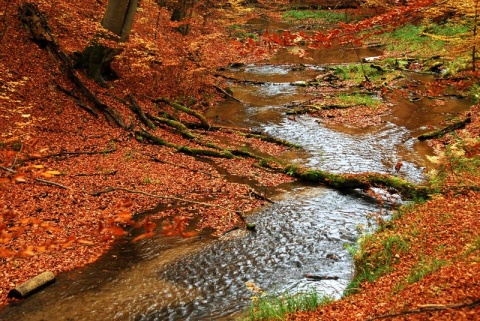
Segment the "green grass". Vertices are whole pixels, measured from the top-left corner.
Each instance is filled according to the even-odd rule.
[[[343,105],[362,105],[371,107],[375,107],[379,105],[381,102],[381,100],[371,95],[355,94],[341,94],[337,97],[342,106]]]
[[[387,43],[387,49],[391,51],[399,51],[408,52],[414,54],[423,54],[431,57],[433,51],[435,54],[442,54],[444,50],[446,50],[448,42],[448,38],[456,37],[459,39],[471,32],[471,26],[466,23],[462,24],[458,23],[448,23],[444,24],[414,25],[410,24],[389,33],[386,33],[381,36],[382,42]],[[437,37],[431,37],[428,35],[433,35]]]
[[[392,265],[399,259],[394,255],[400,252],[404,253],[408,251],[409,247],[408,239],[402,236],[394,234],[386,235],[373,234],[364,236],[360,238],[357,245],[353,247],[346,247],[353,256],[355,262],[356,272],[354,278],[345,291],[346,295],[357,292],[362,282],[372,282],[392,269]]]
[[[333,23],[344,22],[347,20],[345,14],[343,13],[334,12],[322,10],[291,10],[283,14],[283,19],[289,21],[313,20],[317,20],[322,22]]]
[[[327,304],[332,301],[330,298],[322,296],[312,290],[311,292],[300,293],[295,295],[287,294],[281,296],[273,295],[267,295],[254,298],[252,302],[247,320],[284,320],[287,314],[299,311],[311,311],[316,310],[319,306]]]
[[[338,66],[333,70],[334,74],[340,78],[340,80],[349,80],[360,83],[365,79],[365,75],[372,81],[376,81],[381,79],[385,73],[368,65],[354,64],[350,64],[348,65]]]
[[[431,259],[427,259],[423,258],[417,265],[413,267],[410,273],[406,278],[407,284],[412,284],[417,282],[427,275],[436,271],[449,262],[435,258]]]
[[[446,179],[451,175],[460,179],[474,175],[475,176],[480,170],[480,158],[477,154],[471,157],[465,157],[465,153],[471,148],[471,145],[480,143],[479,139],[469,142],[468,144],[464,141],[459,139],[455,144],[447,146],[445,151],[441,160],[436,160],[438,164],[437,169],[432,174],[430,180],[431,187],[440,188],[444,184]],[[459,181],[459,184],[465,183],[467,185],[470,183]]]
[[[257,39],[258,38],[257,34],[248,31],[244,29],[244,27],[240,25],[232,25],[227,27],[228,32],[229,30],[230,37],[239,39],[243,40],[247,38]]]
[[[459,36],[467,34],[472,31],[472,27],[466,23],[456,23],[433,24],[431,24],[425,27],[424,32],[431,34],[434,34],[439,36],[452,37]]]

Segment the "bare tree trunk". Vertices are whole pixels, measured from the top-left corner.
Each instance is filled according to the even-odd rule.
[[[477,33],[478,13],[478,0],[476,0],[475,3],[475,14],[474,18],[473,35],[472,57],[472,70],[475,71],[476,69],[476,43]]]
[[[106,80],[114,79],[117,77],[110,65],[116,55],[117,55],[123,50],[119,48],[110,48],[99,44],[94,41],[81,53],[76,53],[76,61],[75,68],[85,68],[88,75],[101,85],[107,87]],[[123,42],[127,41],[131,30],[138,4],[138,0],[108,0],[107,7],[102,22],[102,26],[108,30],[119,36],[118,42]]]
[[[138,5],[138,0],[109,0],[107,6],[102,22],[102,26],[116,34],[120,37],[120,42],[124,42],[128,40],[128,37],[130,33],[134,18],[135,13]]]

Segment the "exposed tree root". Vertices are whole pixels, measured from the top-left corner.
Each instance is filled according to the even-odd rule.
[[[234,158],[234,155],[230,151],[226,150],[219,151],[215,150],[200,149],[187,147],[188,146],[179,146],[172,143],[166,141],[152,134],[145,131],[135,131],[136,136],[147,140],[155,144],[175,148],[179,152],[186,153],[184,154],[195,156],[208,156],[222,158]]]
[[[135,99],[132,94],[129,94],[128,97],[130,102],[130,106],[129,106],[131,109],[140,119],[147,127],[153,130],[155,130],[155,126],[144,113],[140,106],[137,103]]]
[[[19,8],[20,14],[20,20],[29,31],[33,41],[43,48],[48,48],[51,53],[55,56],[56,60],[60,67],[89,100],[93,103],[96,109],[103,113],[109,122],[125,129],[127,128],[123,118],[118,111],[110,107],[99,100],[98,97],[91,92],[80,79],[77,75],[72,63],[68,56],[60,49],[49,29],[45,15],[41,13],[35,5],[30,3],[25,3]]]
[[[172,102],[166,98],[159,98],[151,100],[155,103],[162,102],[168,105],[177,110],[181,111],[197,118],[201,123],[204,128],[208,129],[210,128],[210,124],[209,123],[205,117],[199,113],[187,107],[174,102]]]
[[[161,117],[154,116],[147,113],[146,117],[158,123],[167,125],[179,131],[185,138],[192,139],[196,138],[196,136],[191,132],[189,130],[184,124],[178,121]]]

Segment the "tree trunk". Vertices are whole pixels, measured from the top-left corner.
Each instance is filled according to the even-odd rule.
[[[106,80],[116,79],[117,75],[113,71],[110,65],[116,55],[117,55],[123,50],[119,48],[110,48],[94,42],[90,45],[81,53],[77,53],[75,57],[76,64],[75,65],[76,68],[86,68],[88,76],[92,77],[96,82],[103,86],[107,87]],[[138,4],[138,0],[109,0],[107,6],[102,22],[103,27],[117,35],[119,43],[127,41],[131,30],[135,14]]]
[[[135,13],[137,9],[138,4],[138,0],[109,0],[107,6],[102,22],[102,26],[108,30],[111,31],[120,37],[120,42],[124,42],[127,41],[130,33],[134,18]]]

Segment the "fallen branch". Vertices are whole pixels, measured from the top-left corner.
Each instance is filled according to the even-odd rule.
[[[244,102],[239,99],[235,97],[224,89],[216,85],[213,86],[220,92],[231,99],[237,101],[241,103],[243,103]]]
[[[64,189],[69,189],[69,188],[61,184],[54,182],[38,178],[35,178],[35,182],[36,181],[50,185],[56,186]]]
[[[463,128],[468,124],[471,122],[471,117],[469,117],[464,120],[460,121],[459,121],[437,131],[432,132],[420,135],[417,140],[424,140],[438,138],[455,130]]]
[[[192,200],[188,199],[170,196],[165,196],[153,194],[146,192],[137,190],[133,190],[119,187],[112,187],[105,190],[90,193],[94,196],[99,196],[103,194],[115,191],[123,191],[129,193],[145,195],[146,196],[161,199],[171,200],[195,204],[203,206],[219,208],[229,212],[235,213],[239,217],[242,222],[246,224],[246,220],[242,213],[243,212],[233,210],[223,206],[219,205],[202,202]]]
[[[319,275],[314,275],[308,274],[304,276],[306,278],[313,281],[330,280],[337,280],[340,278],[337,276]]]
[[[221,176],[219,176],[212,174],[208,172],[197,169],[193,169],[183,165],[162,160],[154,156],[150,155],[145,155],[144,153],[144,155],[149,157],[155,162],[157,162],[170,165],[188,170],[194,172],[196,172],[210,176],[210,177],[221,178]]]
[[[36,181],[50,185],[56,186],[65,189],[69,189],[69,188],[61,184],[54,182],[38,178],[33,179]],[[2,166],[0,166],[0,170],[1,169],[8,172],[13,174],[17,174],[18,172],[12,169]]]
[[[477,300],[470,303],[449,304],[445,305],[441,304],[433,304],[419,305],[418,309],[405,310],[398,313],[385,314],[368,319],[368,321],[380,319],[391,318],[409,314],[415,314],[434,311],[439,311],[451,309],[458,309],[468,307],[474,307],[480,304],[480,300]]]
[[[117,151],[117,149],[108,149],[110,150],[98,151],[93,151],[87,152],[89,151],[81,152],[73,152],[61,151],[60,153],[44,155],[45,156],[37,156],[31,157],[31,156],[21,160],[25,161],[32,160],[44,159],[54,157],[72,156],[83,155],[107,154]]]
[[[220,74],[214,74],[215,77],[221,77],[225,79],[233,81],[239,83],[243,84],[262,85],[268,84],[268,82],[262,81],[255,81],[243,79],[234,78],[234,77],[227,76]]]

